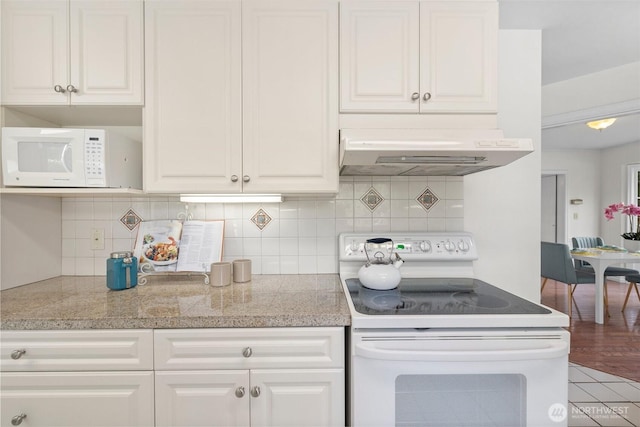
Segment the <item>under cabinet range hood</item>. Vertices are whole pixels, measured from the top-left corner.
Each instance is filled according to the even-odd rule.
[[[533,144],[531,139],[514,139],[504,138],[502,130],[492,129],[340,129],[340,175],[345,176],[367,175],[378,176],[461,176],[506,165],[532,152]]]

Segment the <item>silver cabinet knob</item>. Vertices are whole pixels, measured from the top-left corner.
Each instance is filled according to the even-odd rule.
[[[24,349],[16,349],[18,350],[14,350],[11,354],[11,358],[15,360],[20,359],[25,353],[26,355],[26,350]]]
[[[65,88],[64,88],[60,85],[55,85],[54,87],[54,91],[58,93],[64,93],[66,92]]]
[[[261,391],[259,386],[255,386],[251,389],[250,393],[252,397],[256,397],[260,396]]]
[[[232,175],[231,177],[231,181],[233,182],[237,182],[239,178],[238,177],[237,175]]]
[[[242,353],[245,358],[251,357],[252,353],[252,349],[249,347],[247,347],[243,349]]]
[[[431,98],[431,94],[429,92],[425,92],[423,96],[423,100],[426,101],[427,101]]]
[[[66,89],[68,89],[66,90],[72,93],[77,93],[78,91],[74,86],[70,84],[71,85],[68,85]]]
[[[250,177],[248,175],[244,175],[243,178],[243,182],[247,183],[248,182],[250,181]]]
[[[21,424],[23,420],[23,419],[27,417],[27,415],[23,413],[19,414],[21,415],[17,415],[13,417],[12,416],[11,423],[13,426],[17,426]]]
[[[414,101],[419,99],[420,97],[419,93],[418,92],[414,92],[411,97],[412,100]]]
[[[239,386],[235,391],[235,393],[236,397],[240,398],[244,397],[245,393],[245,390],[243,386]]]

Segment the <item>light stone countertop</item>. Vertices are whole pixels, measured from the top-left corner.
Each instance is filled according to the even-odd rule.
[[[147,284],[120,291],[107,289],[105,276],[63,276],[10,289],[0,292],[0,330],[116,329],[151,328],[299,327],[306,326],[348,326],[351,321],[348,306],[337,274],[321,275],[254,275],[249,283],[234,283],[225,287],[214,287],[203,284],[203,276],[165,276],[149,277]]]

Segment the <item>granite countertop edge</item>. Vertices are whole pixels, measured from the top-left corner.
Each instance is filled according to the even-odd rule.
[[[288,317],[266,316],[210,318],[180,319],[143,319],[139,320],[123,319],[103,319],[99,320],[87,319],[58,320],[38,319],[9,320],[0,322],[0,330],[58,330],[101,329],[173,329],[206,328],[248,328],[271,327],[323,327],[338,326],[342,327],[350,325],[351,319],[349,315],[331,315],[297,316],[293,315]]]
[[[170,278],[124,291],[111,291],[105,287],[104,276],[62,276],[1,291],[0,330],[160,329],[213,328],[306,327],[345,327],[351,324],[349,309],[338,275],[311,275],[276,275],[254,276],[252,282],[216,288],[194,281],[180,282]]]

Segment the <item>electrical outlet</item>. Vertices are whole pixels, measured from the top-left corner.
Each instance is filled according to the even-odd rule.
[[[91,241],[91,249],[94,250],[103,250],[105,247],[104,235],[105,235],[104,229],[100,228],[94,228],[93,230],[92,228]]]

